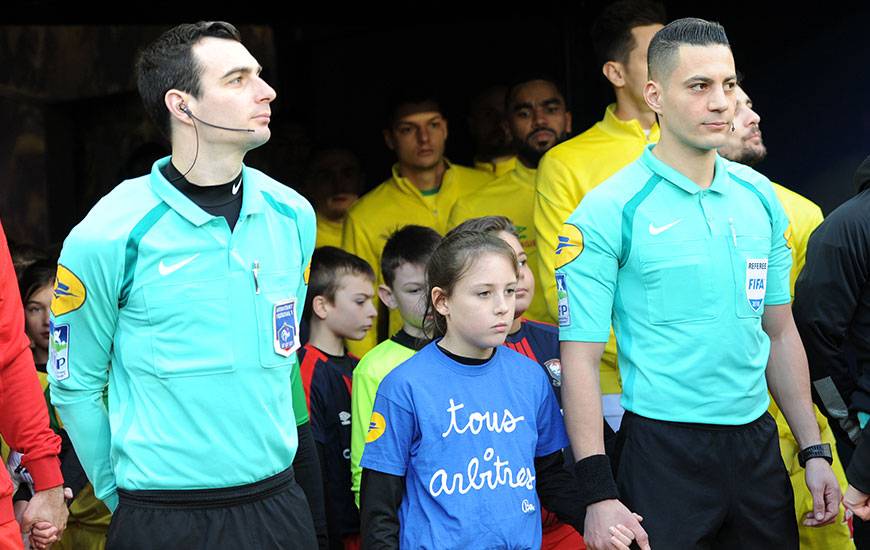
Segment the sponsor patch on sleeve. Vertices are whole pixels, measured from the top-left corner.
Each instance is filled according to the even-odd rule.
[[[305,284],[308,285],[309,281],[311,264],[311,260],[309,262],[303,273],[303,279]]]
[[[787,248],[792,249],[793,247],[793,229],[790,223],[784,233],[784,237],[786,241]]]
[[[584,246],[582,233],[578,227],[572,224],[564,223],[558,238],[555,251],[555,268],[558,269],[568,264],[580,255]]]
[[[555,275],[558,304],[558,323],[560,327],[569,326],[571,322],[568,295],[566,280],[566,274],[557,272]]]
[[[371,418],[368,430],[366,436],[366,443],[370,443],[373,442],[383,435],[386,425],[385,419],[381,413],[377,412],[373,412]]]
[[[56,317],[79,309],[85,303],[86,297],[86,288],[79,278],[70,270],[62,265],[58,265],[57,273],[53,289],[53,295],[50,310]]]
[[[49,371],[54,378],[59,381],[66,379],[70,376],[69,366],[70,328],[67,324],[57,325],[50,321],[49,332],[49,350],[48,367]]]

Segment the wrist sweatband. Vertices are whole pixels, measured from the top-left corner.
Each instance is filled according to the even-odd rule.
[[[603,454],[589,456],[576,462],[574,466],[574,474],[578,484],[581,502],[584,506],[605,500],[619,498],[618,490],[614,479],[609,457]]]

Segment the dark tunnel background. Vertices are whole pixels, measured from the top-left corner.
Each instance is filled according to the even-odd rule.
[[[157,2],[147,16],[107,22],[80,12],[69,17],[58,2],[24,2],[29,8],[0,27],[0,58],[6,68],[0,75],[0,120],[6,129],[0,136],[0,216],[10,238],[43,246],[57,245],[102,195],[125,177],[143,174],[166,150],[144,112],[135,89],[132,66],[136,50],[173,24],[201,19],[225,19],[239,26],[245,43],[264,66],[266,78],[279,91],[273,107],[273,141],[248,156],[247,162],[305,193],[300,176],[311,143],[346,144],[362,158],[369,189],[387,177],[393,160],[381,137],[383,98],[401,82],[411,80],[436,83],[449,120],[448,158],[470,165],[473,153],[466,122],[468,103],[480,89],[534,71],[553,75],[563,81],[574,117],[575,135],[599,120],[612,95],[592,55],[588,34],[592,19],[606,2],[588,1],[471,13],[443,8],[426,20],[397,8],[388,19],[377,20],[360,8],[335,16],[327,5],[291,21],[252,14],[241,6],[219,13]],[[853,194],[853,171],[870,151],[870,50],[865,37],[868,6],[832,3],[801,11],[791,3],[708,3],[665,1],[670,18],[696,16],[719,21],[726,27],[744,85],[762,119],[761,127],[770,156],[756,169],[813,200],[827,213]]]

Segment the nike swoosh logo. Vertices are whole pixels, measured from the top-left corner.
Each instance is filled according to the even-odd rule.
[[[235,195],[238,193],[239,188],[240,188],[242,183],[241,178],[237,183],[233,185],[232,190],[232,194]]]
[[[659,227],[655,227],[651,222],[649,225],[649,233],[652,235],[657,235],[666,231],[676,225],[682,221],[682,219],[678,219],[666,225]]]
[[[161,260],[158,267],[161,276],[165,276],[170,274],[187,265],[196,259],[201,253],[197,253],[197,254],[173,264],[167,265]]]

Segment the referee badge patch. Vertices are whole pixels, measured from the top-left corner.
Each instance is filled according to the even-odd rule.
[[[766,291],[766,279],[768,267],[768,258],[762,258],[758,259],[746,259],[746,286],[745,291],[749,304],[753,311],[758,312],[763,303]]]
[[[298,335],[298,319],[295,300],[284,300],[276,303],[273,308],[273,340],[274,350],[277,354],[288,357],[300,347]]]
[[[559,235],[555,251],[555,268],[558,269],[568,264],[580,255],[583,250],[583,235],[579,228],[572,224],[564,223]]]

